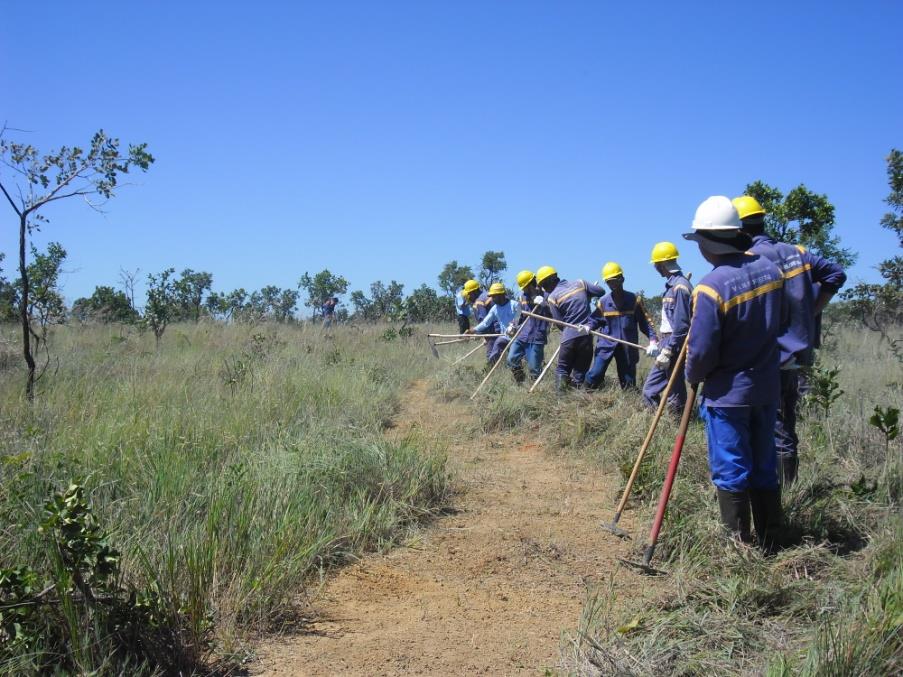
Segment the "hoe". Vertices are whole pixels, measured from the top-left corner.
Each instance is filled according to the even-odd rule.
[[[667,505],[679,464],[685,437],[697,392],[698,384],[692,384],[689,390],[687,399],[681,419],[678,433],[674,445],[664,485],[663,485],[656,513],[650,532],[649,541],[644,551],[642,562],[638,562],[619,558],[622,563],[639,570],[643,573],[650,575],[664,575],[663,571],[653,568],[650,563],[656,547]]]

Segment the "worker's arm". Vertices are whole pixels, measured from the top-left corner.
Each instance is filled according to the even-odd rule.
[[[584,281],[584,284],[587,295],[591,298],[600,298],[606,295],[606,290],[602,286]]]
[[[666,344],[663,348],[667,349],[676,354],[679,350],[688,333],[690,325],[691,306],[692,300],[689,291],[681,285],[676,291],[674,298],[674,309],[671,320],[671,324],[672,332]]]
[[[493,327],[497,319],[497,308],[493,305],[484,318],[477,326],[472,329],[473,333],[481,334],[482,333],[489,333],[491,328]]]
[[[635,307],[635,318],[638,327],[643,334],[646,335],[650,342],[657,342],[658,338],[651,321],[640,299],[637,299]]]
[[[816,316],[822,312],[828,303],[846,281],[847,277],[842,267],[838,264],[816,255],[808,251],[802,251],[802,260],[810,265],[810,273],[812,281],[819,284],[819,292],[814,304],[813,312]]]
[[[696,289],[694,295],[694,309],[691,322],[688,330],[688,342],[686,360],[686,379],[691,383],[697,384],[703,382],[710,373],[716,368],[720,361],[721,329],[721,319],[720,302],[700,289]]]

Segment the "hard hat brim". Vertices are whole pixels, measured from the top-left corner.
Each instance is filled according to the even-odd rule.
[[[696,231],[682,234],[684,239],[697,242],[698,245],[708,253],[715,255],[726,255],[742,253],[748,250],[752,244],[752,240],[747,234],[734,230],[734,233],[730,237],[718,236],[711,234],[711,231]]]

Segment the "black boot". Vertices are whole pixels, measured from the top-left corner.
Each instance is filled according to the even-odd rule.
[[[734,492],[718,489],[718,500],[722,522],[734,538],[744,543],[753,543],[750,527],[750,496],[748,491]]]
[[[783,518],[780,489],[774,490],[753,490],[749,491],[752,508],[752,517],[759,546],[766,555],[775,554],[782,544],[782,538]]]
[[[798,467],[798,456],[783,455],[778,457],[779,471],[779,478],[781,486],[787,488],[791,487],[797,479]]]
[[[514,379],[517,384],[522,384],[525,379],[525,373],[522,366],[511,367],[511,371]]]

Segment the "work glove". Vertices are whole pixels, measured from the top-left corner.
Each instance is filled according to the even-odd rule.
[[[661,350],[655,360],[655,364],[665,369],[669,365],[672,353],[669,347]]]
[[[586,324],[582,325],[579,325],[577,329],[578,331],[581,335],[589,335],[591,331],[592,331],[590,326]]]
[[[514,323],[510,323],[507,327],[505,331],[506,335],[510,337],[513,337],[517,331],[517,327]]]
[[[541,305],[543,304],[545,300],[543,296],[539,295],[537,295],[533,300],[533,304],[536,305]]]
[[[661,351],[661,350],[657,341],[651,341],[646,348],[646,352],[647,356],[655,358]]]

